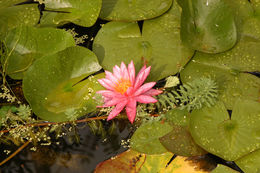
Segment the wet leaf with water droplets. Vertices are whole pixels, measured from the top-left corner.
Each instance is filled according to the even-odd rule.
[[[74,46],[75,42],[73,38],[69,33],[65,31],[60,29],[48,28],[37,28],[30,26],[20,26],[8,32],[8,33],[4,40],[8,53],[11,52],[10,56],[2,56],[1,60],[3,68],[5,68],[8,75],[15,79],[22,79],[24,72],[28,69],[35,59],[38,59],[45,55],[53,54],[66,48],[67,47]]]
[[[250,153],[251,152],[260,148],[260,140],[259,136],[254,133],[260,130],[259,124],[260,122],[260,103],[258,102],[247,100],[240,100],[238,99],[235,105],[230,119],[225,107],[221,101],[213,107],[205,107],[199,110],[193,110],[191,114],[190,125],[190,132],[196,143],[209,152],[222,158],[226,160],[231,161],[238,159]]]
[[[197,50],[208,53],[217,53],[222,52],[228,50],[234,46],[236,42],[237,38],[237,34],[236,27],[233,15],[230,9],[224,0],[192,0],[194,1],[186,0],[180,0],[179,4],[180,4],[182,8],[181,23],[181,38],[184,43],[191,48]]]
[[[144,21],[142,33],[141,33],[137,23],[110,22],[104,25],[99,31],[94,41],[93,50],[96,54],[100,62],[104,69],[111,70],[115,64],[119,64],[123,61],[128,64],[132,59],[133,60],[137,69],[140,69],[144,62],[152,66],[150,76],[149,74],[148,80],[158,80],[170,75],[174,74],[181,70],[183,66],[187,63],[195,51],[184,47],[180,39],[180,7],[175,3],[169,11],[160,17],[153,19]]]
[[[172,130],[172,128],[168,123],[164,122],[165,123],[161,122],[157,121],[158,122],[153,122],[144,124],[139,127],[135,132],[131,139],[131,143],[130,144],[131,148],[139,152],[147,154],[158,154],[167,152],[167,151],[160,142],[159,139],[159,137],[161,137],[168,133]]]
[[[48,55],[36,60],[34,64],[28,70],[23,80],[23,91],[26,99],[29,103],[34,113],[39,117],[45,120],[57,122],[66,121],[70,120],[68,114],[70,110],[74,110],[78,117],[83,115],[96,109],[97,104],[92,98],[97,90],[101,90],[103,88],[97,81],[98,78],[104,77],[104,74],[97,75],[96,77],[90,77],[83,81],[81,80],[88,76],[101,69],[101,68],[94,53],[87,49],[82,47],[77,46],[68,48],[55,54]]]

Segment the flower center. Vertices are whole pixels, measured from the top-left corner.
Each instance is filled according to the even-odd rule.
[[[114,88],[116,91],[122,94],[124,94],[126,92],[128,88],[132,86],[130,80],[125,79],[121,78],[121,79],[117,81],[117,83]]]

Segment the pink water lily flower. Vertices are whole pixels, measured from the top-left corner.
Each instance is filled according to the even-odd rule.
[[[160,94],[162,91],[151,88],[157,83],[155,82],[151,82],[143,84],[147,77],[150,72],[151,67],[150,65],[147,69],[145,64],[135,78],[135,68],[132,60],[128,67],[122,62],[121,67],[115,66],[113,68],[113,73],[109,72],[110,71],[105,71],[106,77],[98,80],[100,84],[104,86],[108,90],[101,90],[97,92],[103,96],[104,100],[104,105],[98,107],[108,107],[115,106],[115,107],[108,116],[107,120],[110,120],[117,116],[125,107],[128,118],[131,123],[133,123],[135,119],[136,115],[136,110],[137,102],[144,103],[154,103],[158,101],[154,98],[152,96]]]

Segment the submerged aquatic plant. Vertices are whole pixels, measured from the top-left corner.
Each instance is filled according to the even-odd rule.
[[[145,64],[135,78],[135,68],[132,60],[128,67],[122,62],[120,68],[116,65],[113,69],[113,73],[109,72],[110,71],[105,71],[107,77],[99,80],[98,80],[100,84],[104,86],[108,90],[101,90],[96,93],[103,95],[104,101],[104,105],[98,107],[107,107],[116,106],[110,113],[107,120],[111,120],[115,117],[126,107],[126,111],[128,118],[131,123],[135,120],[136,114],[136,110],[137,102],[144,103],[154,103],[158,101],[154,98],[152,96],[160,94],[162,91],[151,88],[157,83],[155,82],[150,82],[142,85],[150,72],[151,66],[147,67],[147,69]]]

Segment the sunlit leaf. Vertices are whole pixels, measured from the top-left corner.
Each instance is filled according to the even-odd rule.
[[[260,148],[260,140],[259,133],[260,129],[259,125],[260,121],[260,103],[252,101],[246,100],[238,100],[235,105],[230,119],[229,115],[225,107],[221,101],[213,107],[209,108],[205,107],[199,110],[193,110],[191,114],[190,125],[190,131],[194,140],[198,144],[203,148],[209,152],[229,161],[232,161],[240,158],[259,148]]]
[[[172,0],[148,0],[150,1],[142,0],[103,0],[102,3],[102,7],[100,15],[101,18],[106,20],[121,21],[135,21],[148,19],[156,17],[162,14],[167,11],[170,7],[172,3]]]
[[[105,161],[98,164],[95,170],[95,173],[108,173],[112,172],[129,173],[136,173],[140,168],[145,160],[145,154],[142,154],[137,152],[133,150],[128,150],[110,159]]]
[[[101,69],[100,65],[98,64],[96,56],[88,49],[81,47],[70,47],[55,54],[45,56],[35,61],[35,62],[27,71],[23,81],[23,89],[25,97],[31,106],[34,113],[41,118],[50,121],[63,121],[70,120],[70,114],[71,110],[75,111],[78,116],[81,116],[88,112],[95,110],[97,103],[92,98],[97,90],[102,89],[101,85],[97,82],[97,78],[103,77],[103,73],[94,78],[90,77],[82,82],[81,80],[97,71]]]
[[[131,149],[120,154],[110,159],[100,163],[95,169],[95,173],[108,173],[112,172],[129,173],[207,173],[211,170],[213,165],[209,163],[204,159],[190,158],[178,156],[174,158],[171,162],[169,161],[173,158],[173,154],[168,152],[163,154],[151,155],[147,155],[139,153]],[[200,166],[203,165],[203,168]]]

